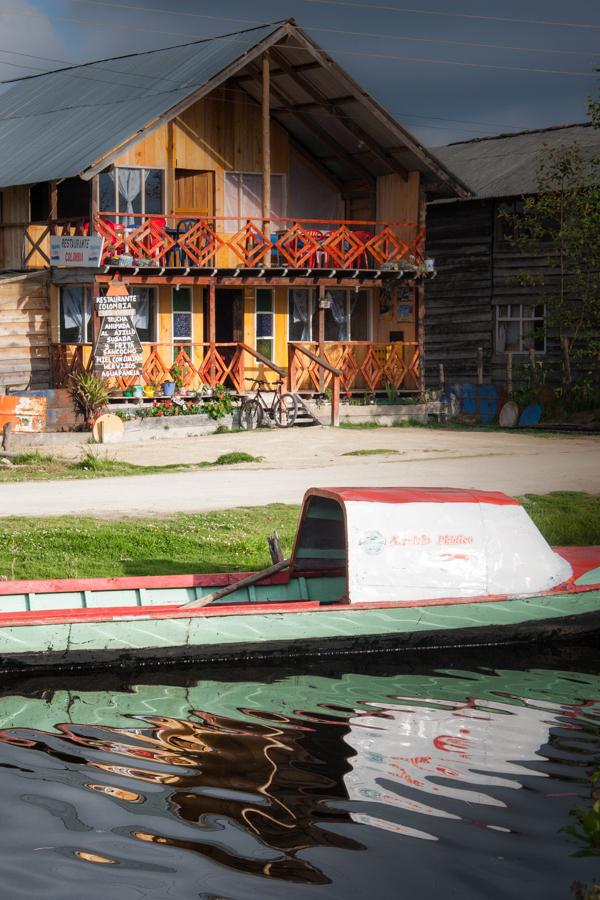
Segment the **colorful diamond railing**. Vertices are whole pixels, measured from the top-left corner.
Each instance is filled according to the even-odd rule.
[[[330,387],[332,374],[301,352],[302,346],[322,357],[332,366],[341,370],[341,390],[349,392],[372,392],[383,391],[389,388],[404,392],[419,392],[419,348],[417,342],[376,343],[370,342],[327,342],[320,344],[314,343],[290,344],[290,389],[295,392],[324,391]]]
[[[153,265],[163,267],[225,268],[364,269],[376,270],[398,264],[418,267],[423,264],[424,234],[415,223],[336,220],[314,220],[248,219],[241,225],[239,219],[162,216],[101,212],[94,217],[95,231],[104,238],[103,264],[120,265]]]

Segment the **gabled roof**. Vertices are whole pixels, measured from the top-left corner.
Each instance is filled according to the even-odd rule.
[[[271,24],[177,46],[98,61],[28,77],[0,95],[0,187],[62,179],[77,175],[88,179],[121,151],[233,77],[254,100],[260,100],[260,56],[272,47],[271,109],[273,117],[282,123],[298,144],[318,159],[339,181],[396,172],[421,171],[426,189],[439,196],[468,196],[468,188],[365,92],[292,21]]]
[[[577,144],[586,160],[600,153],[600,129],[594,128],[588,123],[581,123],[473,139],[434,148],[435,155],[471,187],[476,198],[508,197],[536,193],[538,189],[537,178],[540,155],[545,149],[558,150]]]

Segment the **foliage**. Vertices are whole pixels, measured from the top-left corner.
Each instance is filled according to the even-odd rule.
[[[575,856],[600,856],[600,798],[594,800],[590,809],[580,806],[571,811],[571,815],[577,819],[577,825],[566,826],[561,830],[574,837],[580,842],[586,845],[586,849],[579,851]],[[592,786],[600,780],[600,769],[591,775]],[[594,792],[592,788],[592,796],[594,799]]]
[[[93,373],[81,372],[71,375],[70,393],[77,410],[83,417],[86,428],[91,428],[94,422],[103,411],[107,408],[109,400],[109,381],[96,377]]]
[[[393,383],[386,381],[385,388],[387,400],[389,404],[395,404],[397,400],[398,392],[396,387]]]
[[[223,454],[216,459],[213,464],[215,466],[236,464],[239,463],[253,463],[262,461],[263,457],[257,457],[242,451],[234,451],[224,454]]]
[[[176,402],[167,398],[166,400],[157,400],[150,406],[137,410],[136,415],[142,418],[147,418],[194,415],[203,412],[202,405],[192,400],[184,400]]]
[[[395,449],[357,449],[359,450],[348,451],[342,454],[342,456],[361,456],[359,457],[374,455],[399,455],[403,452]]]
[[[266,537],[276,529],[280,535],[285,553],[289,553],[297,524],[299,506],[273,504],[265,506],[169,517],[108,520],[86,517],[0,518],[0,571],[12,579],[75,577],[100,577],[247,570],[258,570],[270,563]],[[584,494],[556,494],[542,497],[530,495],[525,499],[525,504],[537,525],[551,542],[563,545],[600,543],[600,498]],[[563,515],[568,506],[570,516]]]
[[[516,280],[520,287],[527,288],[531,303],[546,304],[545,324],[548,340],[558,342],[562,356],[562,398],[566,405],[570,404],[573,381],[591,379],[597,387],[599,383],[600,335],[600,159],[586,159],[577,144],[558,150],[545,149],[538,163],[538,193],[524,198],[522,213],[504,215],[513,234],[508,238],[521,252],[541,256],[549,272],[542,274],[520,273]]]
[[[206,400],[203,404],[203,410],[212,420],[217,420],[231,414],[233,407],[233,403],[230,395],[224,387],[218,385],[214,388],[212,400]]]
[[[183,372],[182,368],[178,365],[174,364],[169,371],[172,378],[175,383],[177,388],[180,389],[184,386],[183,376]]]

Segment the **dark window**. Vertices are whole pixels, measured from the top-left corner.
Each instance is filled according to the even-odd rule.
[[[59,219],[89,218],[90,213],[90,205],[91,183],[87,182],[80,178],[75,177],[66,179],[59,184],[57,188],[57,210]]]
[[[134,292],[138,299],[137,301],[136,312],[133,318],[133,323],[137,330],[139,338],[141,342],[153,342],[155,338],[155,289],[146,287],[136,287]]]
[[[49,186],[48,182],[41,182],[31,186],[30,191],[30,210],[32,223],[46,223],[50,217],[50,201]]]

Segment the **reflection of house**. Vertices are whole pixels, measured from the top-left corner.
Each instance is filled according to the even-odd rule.
[[[514,278],[519,272],[534,277],[544,274],[546,285],[557,281],[556,269],[549,261],[553,245],[546,245],[537,253],[528,253],[507,241],[509,224],[501,213],[517,214],[525,197],[537,193],[537,174],[540,156],[545,149],[558,150],[577,144],[585,158],[600,153],[600,131],[587,125],[573,125],[472,140],[435,148],[436,155],[473,189],[473,199],[430,203],[427,213],[427,252],[435,261],[438,277],[426,286],[425,344],[428,381],[437,385],[439,364],[444,363],[446,379],[452,381],[473,381],[476,372],[478,347],[483,349],[485,378],[501,384],[505,379],[506,353],[510,350],[524,361],[529,350],[558,360],[559,344],[545,329],[545,308],[539,288],[519,286]]]
[[[97,327],[92,298],[113,281],[123,281],[140,299],[136,322],[144,348],[144,379],[161,382],[176,359],[189,386],[220,381],[243,391],[247,375],[292,367],[293,386],[316,389],[329,381],[330,373],[299,350],[301,344],[343,369],[343,387],[356,390],[383,389],[388,381],[404,391],[419,389],[418,307],[422,299],[424,197],[466,197],[466,189],[293,23],[285,22],[181,46],[78,66],[26,79],[0,97],[1,185],[0,276],[0,383],[62,384],[69,372],[88,365]],[[50,235],[87,235],[95,232],[104,237],[103,265],[96,270],[50,265]]]

